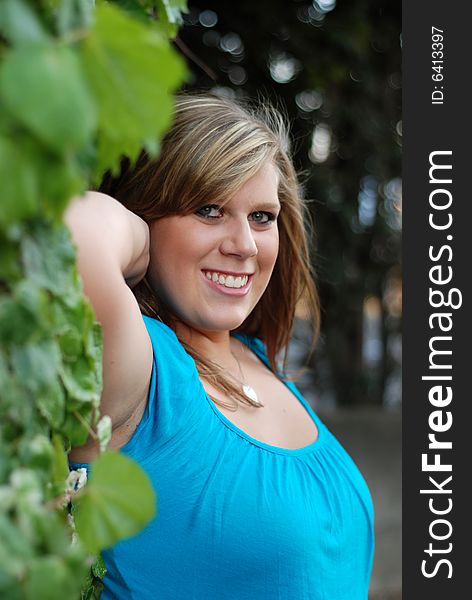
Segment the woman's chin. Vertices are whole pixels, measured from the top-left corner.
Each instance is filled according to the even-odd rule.
[[[248,315],[245,311],[244,314],[236,315],[222,315],[219,319],[218,316],[214,316],[210,319],[202,319],[197,328],[202,330],[216,332],[232,331],[240,327],[247,317]]]

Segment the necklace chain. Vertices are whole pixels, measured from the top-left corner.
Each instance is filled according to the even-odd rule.
[[[233,351],[230,351],[236,361],[240,373],[241,379],[240,384],[241,382],[243,394],[251,401],[251,403],[259,407],[264,406],[262,402],[260,401],[256,392],[253,387],[246,383],[245,377],[239,360]]]

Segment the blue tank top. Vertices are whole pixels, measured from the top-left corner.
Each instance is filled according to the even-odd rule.
[[[120,451],[135,459],[149,475],[158,497],[157,515],[141,533],[102,552],[107,569],[102,600],[367,600],[373,553],[373,506],[366,483],[350,457],[316,415],[292,383],[286,384],[317,425],[319,434],[316,442],[298,449],[279,448],[254,439],[236,426],[219,411],[202,386],[194,361],[186,352],[171,329],[157,320],[143,316],[152,343],[154,356],[148,403],[141,421],[130,440]],[[248,336],[238,337],[269,367],[263,342]]]

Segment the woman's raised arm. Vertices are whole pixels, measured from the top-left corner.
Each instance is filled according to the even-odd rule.
[[[149,260],[149,229],[145,222],[110,196],[96,192],[91,192],[73,200],[66,211],[64,220],[70,231],[77,250],[78,269],[84,284],[84,291],[93,306],[97,319],[103,328],[104,342],[103,371],[103,389],[101,403],[101,413],[110,415],[113,425],[112,447],[120,447],[127,442],[139,422],[145,407],[152,365],[152,347],[137,302],[130,288],[145,276]],[[89,442],[84,446],[75,450],[72,459],[79,462],[90,460],[95,453],[95,447]]]

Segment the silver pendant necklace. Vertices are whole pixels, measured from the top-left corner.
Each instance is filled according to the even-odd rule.
[[[243,384],[242,388],[243,390],[244,395],[253,402],[259,406],[262,406],[262,402],[258,399],[257,393],[255,392],[254,388],[247,384]]]
[[[243,394],[255,405],[259,407],[264,406],[262,402],[260,401],[256,392],[253,387],[246,383],[243,371],[240,362],[234,353],[235,352],[231,352],[237,363],[241,377],[241,382]]]

